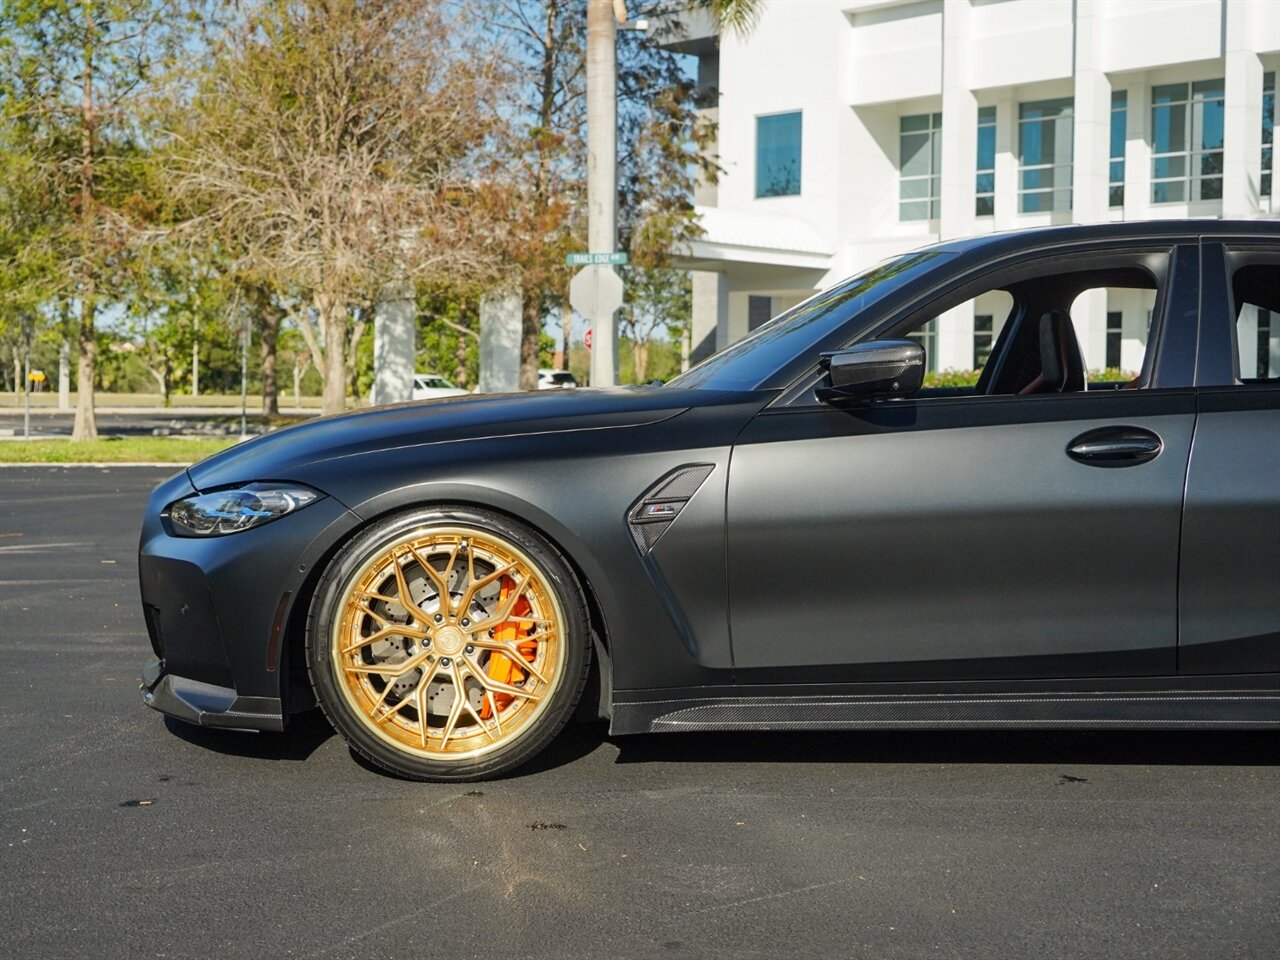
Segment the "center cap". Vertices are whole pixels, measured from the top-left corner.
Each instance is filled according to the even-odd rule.
[[[467,635],[456,626],[447,626],[435,631],[433,638],[433,642],[440,655],[453,656],[459,653],[467,643]]]

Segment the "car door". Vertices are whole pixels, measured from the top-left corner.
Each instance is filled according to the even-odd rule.
[[[745,683],[835,682],[1169,675],[1176,673],[1178,548],[1183,489],[1195,415],[1192,380],[1198,277],[1197,247],[1168,245],[1142,388],[1031,395],[925,395],[840,409],[801,397],[769,407],[750,422],[734,446],[728,479],[727,542],[735,681]],[[1077,459],[1092,445],[1134,458],[1126,462]],[[1125,442],[1155,437],[1160,451],[1153,459]]]
[[[1280,240],[1227,243],[1207,242],[1202,247],[1204,281],[1200,357],[1197,372],[1198,416],[1188,475],[1181,556],[1179,672],[1186,674],[1251,674],[1280,672]]]

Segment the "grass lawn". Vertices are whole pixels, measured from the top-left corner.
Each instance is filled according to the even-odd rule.
[[[0,463],[38,463],[133,462],[191,464],[238,442],[231,438],[127,437],[73,443],[68,439],[34,440],[0,439]]]

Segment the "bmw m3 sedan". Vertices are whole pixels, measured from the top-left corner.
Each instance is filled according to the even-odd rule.
[[[893,258],[809,298],[663,386],[462,397],[364,410],[309,422],[233,447],[174,476],[153,492],[140,539],[141,599],[155,657],[144,670],[146,704],[192,724],[273,732],[317,704],[355,752],[401,777],[445,781],[502,776],[540,752],[573,715],[608,718],[612,733],[766,729],[1280,727],[1280,223],[1188,221],[1053,227],[944,243]]]

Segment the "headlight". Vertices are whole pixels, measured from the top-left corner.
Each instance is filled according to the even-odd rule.
[[[219,536],[244,531],[296,511],[324,496],[309,488],[298,485],[270,483],[254,483],[243,487],[187,497],[172,504],[167,511],[175,533],[180,536],[195,537]]]

